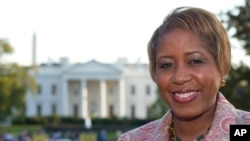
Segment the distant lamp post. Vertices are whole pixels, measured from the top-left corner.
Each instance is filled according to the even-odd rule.
[[[90,117],[85,117],[84,120],[84,127],[87,129],[91,129],[92,127],[92,122]]]

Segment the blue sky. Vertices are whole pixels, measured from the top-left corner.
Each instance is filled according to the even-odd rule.
[[[204,8],[216,14],[227,9],[232,9],[237,5],[241,5],[244,0],[234,0],[230,1],[226,0],[21,0],[0,0],[0,14],[1,20],[0,33],[0,37],[8,40],[14,48],[14,53],[4,58],[7,62],[16,62],[22,65],[30,65],[32,62],[32,37],[35,31],[37,38],[37,63],[47,62],[49,60],[57,62],[62,57],[68,57],[71,63],[77,63],[84,62],[95,59],[101,62],[111,63],[115,62],[118,57],[127,57],[129,62],[133,63],[139,60],[144,63],[148,62],[146,47],[148,41],[153,32],[162,21],[163,19],[173,8],[181,6],[192,6]],[[234,49],[233,54],[235,63],[244,57],[244,53],[239,49]],[[232,46],[239,46],[235,41]],[[241,58],[234,56],[242,56]]]

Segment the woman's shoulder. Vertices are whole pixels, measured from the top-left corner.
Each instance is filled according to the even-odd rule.
[[[157,120],[155,120],[141,126],[126,132],[121,135],[118,139],[118,141],[128,141],[147,140],[152,137],[154,133],[157,133],[153,131],[155,131],[160,128],[160,119]]]
[[[217,116],[222,122],[223,123],[229,119],[233,120],[232,121],[232,124],[250,124],[250,113],[249,111],[241,110],[243,109],[238,109],[234,106],[226,99],[222,93],[219,93],[219,96],[217,104]]]
[[[241,109],[236,109],[236,123],[234,124],[250,124],[250,112],[249,111],[239,110]]]

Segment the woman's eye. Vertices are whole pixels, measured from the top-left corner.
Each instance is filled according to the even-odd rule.
[[[192,60],[188,63],[191,64],[197,64],[204,63],[200,60],[196,59],[194,60]]]
[[[170,63],[165,63],[160,66],[162,68],[168,68],[172,66],[172,64]]]

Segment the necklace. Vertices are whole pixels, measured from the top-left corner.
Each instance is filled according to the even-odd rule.
[[[169,128],[168,127],[169,139],[171,141],[181,141],[181,138],[177,137],[174,129],[174,122],[172,119],[172,121]],[[209,127],[204,134],[200,135],[196,138],[196,141],[201,141],[205,136],[208,132],[210,128],[211,127]]]

